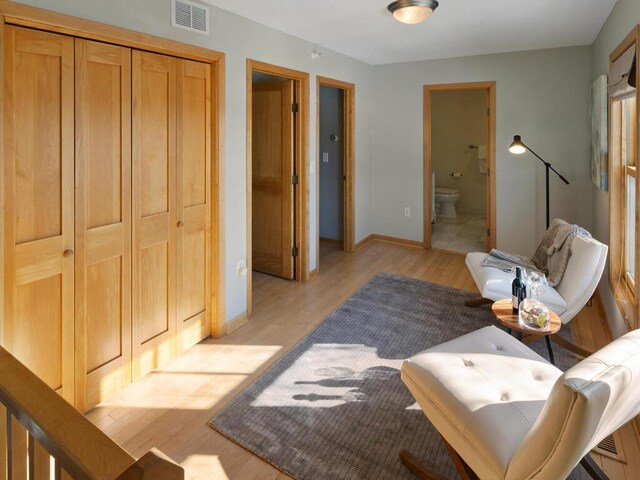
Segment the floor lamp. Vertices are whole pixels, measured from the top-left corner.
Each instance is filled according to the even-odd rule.
[[[509,148],[510,153],[518,155],[522,154],[527,150],[544,163],[546,172],[546,228],[548,229],[550,224],[549,189],[549,183],[550,171],[553,171],[565,184],[569,185],[569,181],[553,168],[551,164],[542,158],[529,147],[521,141],[521,135],[515,135],[514,139]]]

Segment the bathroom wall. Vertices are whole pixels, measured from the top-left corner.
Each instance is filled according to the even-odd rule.
[[[487,146],[488,120],[487,114],[488,102],[487,90],[465,90],[437,91],[432,93],[432,168],[436,174],[436,186],[459,189],[460,197],[456,207],[459,213],[468,213],[486,217],[486,197],[487,175],[480,172],[477,149],[468,149],[469,145]],[[461,179],[450,176],[452,172],[463,173]]]
[[[344,100],[344,90],[321,85],[320,90],[319,117],[319,145],[320,151],[319,164],[319,224],[320,237],[338,240],[343,240],[343,182],[344,116],[343,112]],[[338,135],[338,140],[333,142],[330,138],[332,134]]]

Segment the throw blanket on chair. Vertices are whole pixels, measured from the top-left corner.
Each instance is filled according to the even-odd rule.
[[[514,265],[523,267],[527,269],[543,272],[548,278],[548,284],[553,287],[559,284],[563,276],[571,251],[571,245],[574,238],[578,235],[590,238],[591,234],[580,226],[570,224],[560,219],[554,219],[545,234],[532,259],[522,256],[503,252],[493,249],[483,263],[483,266],[495,267],[508,272]]]

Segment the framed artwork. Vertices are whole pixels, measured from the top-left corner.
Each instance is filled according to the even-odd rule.
[[[604,191],[608,191],[608,107],[607,76],[603,75],[598,77],[591,87],[590,108],[591,142],[590,154],[591,168],[591,176],[592,180],[597,187]]]

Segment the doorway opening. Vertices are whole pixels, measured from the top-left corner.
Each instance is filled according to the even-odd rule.
[[[354,177],[355,85],[350,83],[323,77],[317,77],[317,173],[316,177],[317,203],[317,272],[320,266],[320,248],[338,248],[347,252],[355,251],[354,202]]]
[[[474,251],[490,251],[495,245],[495,82],[442,85],[429,85],[424,87],[424,238],[425,248],[434,248],[462,253]]]
[[[248,59],[247,64],[247,316],[252,314],[252,275],[257,274],[266,274],[289,280],[305,281],[309,279],[308,189],[308,136],[309,124],[308,101],[308,74]]]

